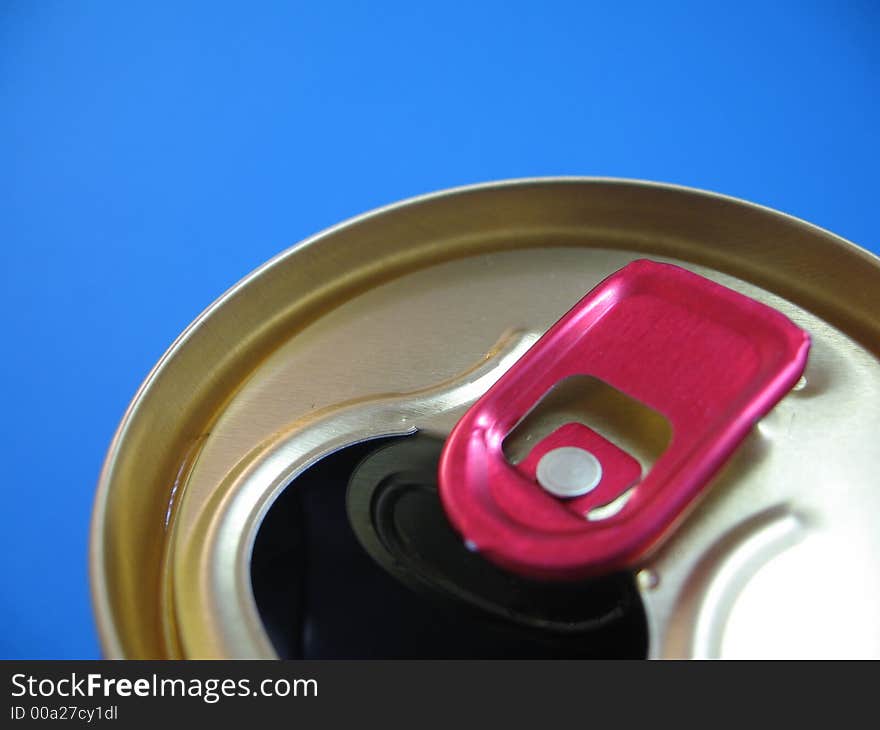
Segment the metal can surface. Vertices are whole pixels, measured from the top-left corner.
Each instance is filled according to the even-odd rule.
[[[664,185],[602,179],[545,179],[482,185],[421,197],[356,218],[291,248],[244,279],[202,314],[171,347],[137,393],[111,445],[99,483],[90,542],[93,597],[104,653],[109,657],[163,658],[315,656],[648,656],[653,657],[880,656],[880,549],[877,433],[880,429],[880,260],[826,231],[774,211],[714,194]],[[645,258],[678,266],[774,309],[810,335],[812,346],[803,379],[753,427],[708,485],[705,496],[659,547],[626,570],[580,583],[536,582],[484,563],[446,523],[434,482],[443,442],[463,415],[587,292],[632,261]],[[662,452],[662,427],[611,398],[609,428],[636,432],[631,453]],[[551,417],[579,421],[579,394],[562,392]],[[519,434],[521,458],[533,436],[525,423]]]

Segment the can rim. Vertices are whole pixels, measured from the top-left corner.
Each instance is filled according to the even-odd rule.
[[[123,658],[125,654],[110,603],[106,574],[104,528],[113,469],[132,420],[154,382],[176,355],[208,320],[244,287],[256,281],[268,270],[278,263],[337,232],[391,212],[423,203],[485,190],[512,188],[524,186],[595,185],[611,185],[623,188],[649,188],[682,194],[686,196],[726,202],[741,208],[763,213],[828,238],[832,242],[847,249],[870,266],[880,270],[880,257],[850,241],[828,230],[787,213],[733,196],[683,185],[637,179],[595,176],[546,176],[508,179],[463,185],[411,197],[364,212],[322,230],[286,248],[244,276],[205,308],[176,338],[145,377],[126,409],[111,441],[99,475],[90,524],[89,553],[89,571],[92,605],[103,655],[108,658]]]

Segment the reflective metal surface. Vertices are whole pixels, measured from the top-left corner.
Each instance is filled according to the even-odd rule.
[[[275,496],[300,469],[347,443],[418,428],[446,434],[467,406],[510,366],[523,349],[604,277],[638,257],[674,262],[779,309],[814,338],[804,386],[790,393],[755,429],[709,489],[708,495],[639,574],[648,614],[652,656],[880,656],[880,586],[876,433],[880,432],[880,264],[872,255],[803,222],[729,198],[673,187],[622,181],[569,179],[513,182],[458,190],[410,201],[345,223],[289,250],[251,275],[205,312],[175,343],[139,391],[109,451],[96,498],[92,542],[93,595],[105,654],[132,657],[274,656],[254,606],[247,567],[256,529]]]

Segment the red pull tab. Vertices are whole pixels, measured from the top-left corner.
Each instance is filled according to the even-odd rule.
[[[804,370],[810,343],[808,334],[773,309],[679,267],[639,259],[604,280],[560,320],[463,416],[448,438],[439,465],[439,489],[448,517],[467,542],[495,563],[528,577],[573,579],[632,567],[662,540],[757,421],[793,387]],[[631,456],[585,426],[573,424],[558,429],[537,444],[521,465],[510,465],[502,451],[503,441],[554,385],[573,375],[592,375],[665,416],[673,428],[671,443],[640,482],[640,468]],[[605,515],[594,519],[598,502],[610,506]]]

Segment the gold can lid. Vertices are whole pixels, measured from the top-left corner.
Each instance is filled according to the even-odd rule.
[[[715,481],[707,497],[668,543],[642,566],[637,581],[647,614],[650,656],[880,656],[880,578],[875,557],[880,551],[877,435],[880,431],[880,259],[830,233],[780,213],[720,195],[672,186],[622,180],[566,178],[512,181],[452,190],[406,201],[345,222],[291,248],[249,275],[205,311],[174,343],[136,394],[109,449],[96,496],[91,544],[93,598],[104,652],[108,657],[273,657],[276,652],[262,623],[251,590],[249,562],[256,534],[266,513],[291,480],[322,457],[350,443],[420,430],[440,435],[568,308],[605,277],[639,257],[677,264],[779,310],[812,336],[813,347],[803,381],[757,425]],[[847,619],[830,626],[828,616],[846,594]]]

